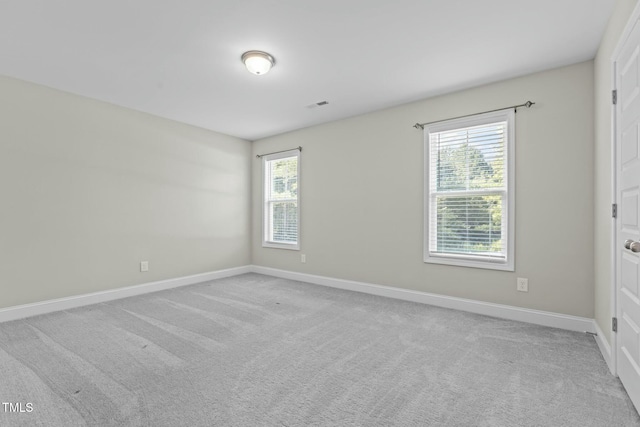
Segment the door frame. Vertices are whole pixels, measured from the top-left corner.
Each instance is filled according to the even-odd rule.
[[[617,41],[610,58],[611,84],[611,91],[617,90],[616,60],[620,54],[625,43],[629,37],[637,21],[640,20],[640,0],[635,6],[633,11],[627,21],[624,28]],[[612,317],[620,318],[619,307],[617,301],[617,248],[618,250],[617,232],[618,218],[612,218],[611,225],[611,267],[610,310]],[[618,137],[617,114],[617,105],[611,104],[611,124],[610,128],[611,148],[611,204],[619,204],[617,197],[617,151]],[[612,374],[617,376],[617,359],[618,339],[617,332],[611,331],[610,353],[609,368]],[[606,346],[606,339],[603,338],[604,344]]]

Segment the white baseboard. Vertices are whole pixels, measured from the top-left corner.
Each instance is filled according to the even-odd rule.
[[[0,323],[43,314],[124,298],[203,282],[212,280],[252,272],[252,266],[238,267],[159,281],[115,289],[50,300],[0,309]]]
[[[593,319],[511,306],[435,294],[386,286],[320,276],[253,265],[251,271],[262,274],[347,290],[421,303],[507,319],[574,331],[596,333],[595,326]]]
[[[611,345],[607,341],[603,332],[595,320],[593,320],[594,328],[597,334],[595,338],[597,344],[610,371],[613,375],[617,375],[613,361]]]
[[[199,283],[221,278],[252,272],[342,289],[426,304],[541,325],[576,331],[596,333],[597,326],[593,319],[491,303],[392,287],[308,274],[252,265],[227,269],[110,290],[74,296],[0,309],[0,322],[4,322],[118,299]],[[611,348],[602,337],[597,341],[605,359],[611,369]]]

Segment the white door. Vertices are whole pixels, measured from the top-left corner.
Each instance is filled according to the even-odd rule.
[[[629,37],[624,43],[615,61],[617,98],[616,111],[616,151],[618,219],[616,224],[617,232],[616,254],[617,318],[618,332],[617,341],[617,364],[618,374],[636,408],[640,408],[640,219],[640,46],[640,21],[636,21]]]

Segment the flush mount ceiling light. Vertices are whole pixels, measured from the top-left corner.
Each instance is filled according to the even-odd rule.
[[[257,75],[262,75],[267,73],[275,63],[275,59],[269,54],[265,52],[252,50],[244,53],[241,58],[247,69],[250,72]]]

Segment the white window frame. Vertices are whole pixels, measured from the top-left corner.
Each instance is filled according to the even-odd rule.
[[[262,186],[263,190],[262,199],[262,217],[263,221],[262,242],[262,247],[292,250],[300,250],[300,207],[301,173],[300,150],[296,149],[262,156]],[[290,199],[297,202],[297,240],[295,243],[277,242],[272,240],[273,231],[271,222],[269,205],[271,201],[267,200],[268,188],[270,184],[267,179],[267,163],[271,161],[291,157],[297,157],[297,184],[298,186],[296,199]]]
[[[515,116],[513,109],[475,115],[471,117],[461,118],[443,121],[431,124],[424,127],[424,255],[424,262],[429,263],[508,271],[514,271],[515,261]],[[431,253],[430,248],[430,235],[432,224],[430,216],[430,200],[431,196],[430,173],[430,147],[429,134],[433,133],[493,123],[507,121],[507,140],[504,147],[506,163],[505,167],[506,171],[505,212],[502,219],[507,235],[505,240],[506,248],[506,259],[502,260],[478,255]]]

